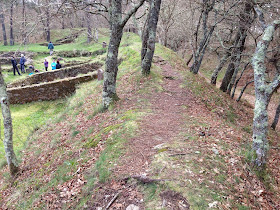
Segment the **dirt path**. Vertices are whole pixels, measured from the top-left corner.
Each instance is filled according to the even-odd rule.
[[[164,78],[164,81],[162,85],[164,91],[160,92],[155,92],[148,96],[148,99],[150,103],[151,114],[147,116],[141,121],[139,135],[131,140],[128,144],[129,149],[128,153],[124,155],[120,165],[122,165],[114,171],[121,175],[138,175],[147,174],[150,161],[157,151],[156,147],[160,148],[164,143],[172,143],[172,141],[180,132],[184,123],[182,114],[183,112],[182,104],[189,104],[192,98],[191,93],[187,94],[185,90],[179,86],[182,84],[182,78],[180,74],[172,68],[169,63],[162,62],[158,65],[162,70],[162,74]]]
[[[171,144],[174,140],[181,132],[185,123],[183,113],[185,112],[183,105],[188,105],[196,103],[191,93],[191,92],[181,86],[183,78],[178,71],[175,71],[173,67],[168,63],[164,61],[155,64],[162,69],[163,83],[160,84],[164,91],[159,91],[152,90],[148,93],[141,96],[141,97],[148,101],[148,105],[140,107],[140,109],[149,110],[149,114],[143,117],[139,123],[139,129],[135,138],[129,139],[126,144],[127,152],[119,158],[118,165],[114,166],[113,172],[115,179],[110,184],[105,187],[103,185],[104,192],[100,193],[103,195],[95,199],[100,200],[101,205],[104,201],[103,197],[107,194],[116,194],[118,191],[122,195],[118,198],[118,202],[121,206],[120,209],[126,208],[130,204],[136,205],[141,209],[145,209],[145,206],[143,202],[143,196],[137,189],[138,185],[125,182],[123,178],[135,175],[144,175],[151,177],[155,175],[149,173],[151,168],[151,163],[161,146]],[[181,201],[185,203],[187,208],[183,208],[188,210],[188,204],[186,200],[178,193],[167,191],[167,197],[172,200],[172,196],[176,195],[178,199],[181,196]],[[129,100],[127,104],[121,104],[128,109],[133,108],[133,104],[137,103],[137,99],[132,96]],[[114,207],[119,206],[116,203]],[[192,106],[192,110],[196,109]]]

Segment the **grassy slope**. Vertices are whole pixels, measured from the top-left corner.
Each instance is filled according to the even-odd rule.
[[[71,43],[60,45],[55,46],[55,51],[66,51],[81,50],[94,51],[102,47],[102,44],[97,45],[91,44],[93,45],[89,45],[86,41],[86,33],[82,32],[76,40],[72,43]],[[24,45],[16,44],[13,46],[2,46],[1,45],[0,52],[19,51],[41,52],[48,52],[48,50],[46,46],[41,46],[40,43],[35,43],[37,44],[31,43],[33,44]],[[51,31],[51,36],[54,43],[56,42],[54,41],[68,36],[72,32],[68,29],[64,30],[55,30]],[[108,41],[108,32],[104,29],[100,29],[99,32],[99,43],[101,43],[104,41]],[[76,29],[79,30],[81,29]]]
[[[47,120],[53,118],[66,107],[66,100],[56,100],[58,101],[44,102],[36,102],[20,105],[11,105],[11,110],[13,121],[14,131],[14,135],[13,137],[15,150],[17,155],[19,155],[19,151],[22,150],[26,140],[33,131],[35,129],[37,129],[45,124]],[[1,51],[14,51],[19,49],[24,50],[35,52],[46,52],[46,55],[38,55],[34,57],[33,62],[34,67],[40,70],[43,69],[44,58],[47,57],[50,61],[53,57],[47,55],[46,49],[47,48],[38,44],[32,44],[25,46],[21,46],[21,49],[19,45],[11,46],[1,46]],[[84,50],[93,51],[97,50],[102,49],[102,45],[95,43],[89,45],[86,43],[86,39],[85,34],[81,34],[75,41],[76,42],[63,45],[57,46],[57,51],[79,50],[83,49]],[[28,77],[28,75],[24,73],[22,77],[14,76],[12,72],[3,71],[2,73],[5,81],[8,84],[15,81],[23,79]],[[54,40],[60,39],[69,35],[71,30],[66,30],[56,30],[52,31],[52,36]],[[0,140],[0,167],[5,163],[3,142]],[[89,58],[85,57],[73,58],[65,58],[62,63],[65,62],[74,60],[77,61],[82,61],[90,59],[95,59],[94,55],[93,57]],[[102,29],[101,28],[99,38],[100,38],[100,42],[109,40],[106,35],[106,30]],[[3,126],[2,114],[0,118],[1,121],[0,138],[4,139]],[[8,65],[7,68],[11,68]]]
[[[24,157],[21,167],[24,171],[11,186],[9,183],[9,176],[7,170],[2,170],[0,176],[0,202],[4,207],[20,209],[41,208],[52,208],[56,207],[81,209],[91,202],[92,196],[99,193],[99,188],[95,185],[105,183],[114,178],[112,170],[118,162],[118,157],[126,151],[126,141],[136,135],[141,117],[149,114],[149,101],[141,95],[155,89],[162,92],[160,69],[155,67],[150,78],[142,78],[140,74],[139,59],[140,39],[134,35],[125,36],[119,52],[124,62],[119,66],[118,85],[118,92],[121,97],[120,101],[103,114],[100,109],[102,82],[95,81],[82,85],[75,95],[69,98],[68,105],[56,120],[49,121],[47,125],[38,130],[31,136],[28,146],[24,152]],[[160,196],[161,190],[171,189],[184,195],[194,209],[204,209],[214,201],[218,201],[220,208],[236,208],[245,209],[253,206],[258,208],[263,205],[260,201],[252,201],[252,194],[245,185],[254,186],[256,190],[263,190],[263,186],[250,171],[244,160],[245,147],[250,141],[250,123],[253,112],[244,104],[236,104],[203,80],[186,71],[182,61],[173,52],[158,45],[156,54],[167,60],[177,69],[181,70],[186,80],[182,86],[191,90],[197,97],[198,102],[204,104],[214,122],[205,117],[191,118],[187,112],[183,114],[186,120],[185,131],[178,135],[178,140],[170,148],[192,152],[185,158],[176,157],[170,158],[167,150],[159,151],[152,164],[151,170],[159,170],[164,162],[173,167],[166,169],[162,175],[168,177],[174,173],[174,167],[180,180],[163,184],[139,185],[138,190],[145,195],[145,204],[147,208],[153,209],[161,205]],[[128,97],[137,97],[137,102],[133,109],[126,110],[125,102]],[[197,131],[212,128],[213,135],[206,139],[198,136]],[[253,184],[244,181],[248,175],[249,179],[255,179]],[[213,148],[217,150],[218,154],[214,152]],[[250,118],[246,117],[249,112]],[[182,142],[182,138],[187,140]]]
[[[34,102],[26,104],[20,105],[12,105],[10,106],[13,122],[13,133],[14,131],[13,139],[15,151],[18,156],[23,147],[29,135],[37,129],[45,125],[45,124],[48,119],[55,118],[55,116],[65,108],[65,100],[56,100],[58,101],[42,102]],[[4,156],[5,154],[3,143],[1,140],[0,145],[0,161],[3,165],[6,161]],[[0,135],[1,139],[4,139],[3,123],[2,114],[1,117],[1,131]]]

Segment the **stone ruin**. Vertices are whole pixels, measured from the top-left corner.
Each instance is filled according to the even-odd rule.
[[[33,61],[34,53],[30,52],[2,52],[0,55],[0,65],[11,65],[11,57],[13,56],[15,57],[18,64],[19,64],[19,59],[20,61],[21,54],[25,54],[24,55],[26,59],[26,63],[24,64],[28,65],[33,63]]]
[[[85,82],[95,79],[97,79],[98,75],[97,70],[103,65],[100,63],[87,63],[89,64],[84,64],[66,68],[39,73],[36,73],[25,79],[8,85],[7,88],[10,104],[21,104],[30,102],[34,101],[53,100],[67,96],[73,93],[76,89],[76,85]]]
[[[60,57],[72,58],[73,57],[85,57],[101,55],[105,53],[106,51],[106,49],[100,49],[92,52],[83,50],[64,51],[60,51],[56,52],[56,55]]]

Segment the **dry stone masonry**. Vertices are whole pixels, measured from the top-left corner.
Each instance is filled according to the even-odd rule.
[[[85,64],[76,66],[63,69],[45,72],[34,74],[26,79],[9,85],[7,90],[9,98],[11,104],[26,103],[34,101],[53,100],[67,96],[73,93],[76,89],[76,85],[85,82],[95,79],[97,79],[98,74],[97,69],[103,65],[100,63],[89,63]]]

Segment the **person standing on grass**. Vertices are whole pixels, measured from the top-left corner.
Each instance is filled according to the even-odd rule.
[[[53,53],[54,46],[52,42],[49,42],[48,47],[48,48],[50,51],[50,55],[54,54]]]
[[[60,60],[57,60],[56,69],[60,69],[62,67],[59,61]]]
[[[45,70],[48,71],[48,62],[46,57],[44,62]]]
[[[12,62],[14,77],[16,74],[15,70],[16,72],[17,70],[18,75],[21,75],[19,72],[17,65],[17,62],[15,58],[13,57],[15,56],[12,56],[11,61]]]
[[[51,64],[52,70],[55,70],[56,68],[56,63],[54,59],[53,62]]]
[[[25,65],[26,60],[23,54],[21,54],[20,63],[19,61],[21,72],[21,73],[25,73],[25,68],[24,63]]]

